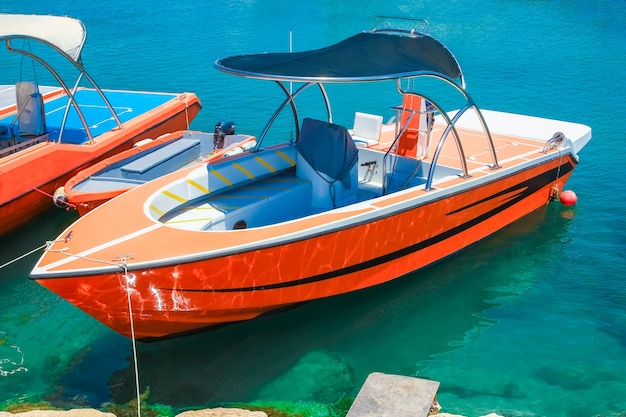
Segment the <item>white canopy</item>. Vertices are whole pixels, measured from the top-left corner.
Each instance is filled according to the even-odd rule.
[[[0,14],[0,40],[11,39],[36,39],[53,45],[65,53],[75,61],[79,60],[83,45],[86,39],[86,29],[82,22],[74,18],[63,16],[39,15],[5,14]]]

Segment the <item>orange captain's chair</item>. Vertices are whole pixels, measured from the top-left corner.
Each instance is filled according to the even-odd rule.
[[[400,118],[400,128],[404,127],[408,123],[398,142],[398,154],[404,156],[417,158],[424,156],[428,143],[428,130],[429,126],[427,126],[426,100],[418,95],[412,94],[404,94]]]

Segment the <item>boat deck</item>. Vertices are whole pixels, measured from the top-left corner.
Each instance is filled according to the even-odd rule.
[[[546,142],[552,135],[545,137],[545,141],[535,139],[492,132],[492,137],[499,164],[505,165],[515,161],[528,160],[538,157]],[[462,127],[456,129],[460,136],[467,165],[470,174],[483,171],[490,168],[493,164],[492,156],[484,132]],[[443,147],[438,163],[445,166],[462,169],[459,157],[459,152],[451,134]],[[394,130],[388,129],[382,131],[381,138],[378,144],[370,148],[385,151],[390,147],[394,139]],[[444,126],[435,124],[432,131],[431,146],[434,147],[444,132]],[[428,157],[424,158],[427,162],[435,150],[431,148]]]
[[[166,143],[156,148],[155,152],[149,152],[145,154],[138,152],[127,160],[123,160],[110,166],[100,175],[93,175],[74,185],[73,189],[79,191],[96,192],[112,190],[142,184],[150,180],[166,174],[182,166],[195,162],[202,156],[208,154],[208,141],[204,140],[183,138],[170,143]]]
[[[178,96],[178,94],[170,93],[141,92],[129,91],[112,91],[104,90],[105,94],[122,123],[126,122],[157,107]],[[109,110],[95,90],[91,89],[85,89],[77,92],[76,99],[94,138],[118,126],[112,117]],[[66,95],[60,93],[60,89],[49,87],[40,87],[40,91],[44,97],[45,122],[48,134],[47,140],[55,142],[58,138],[68,100]],[[15,123],[16,113],[15,86],[0,86],[0,149],[3,143],[8,146],[8,142],[11,138],[11,125]],[[88,136],[78,114],[71,106],[62,136],[62,143],[71,143],[80,144],[88,141]],[[13,136],[17,135],[17,124],[13,128]],[[33,138],[23,138],[14,138],[19,142]]]
[[[311,213],[311,182],[295,177],[295,170],[291,170],[247,185],[240,186],[199,201],[194,204],[182,207],[160,220],[166,224],[182,229],[195,230],[224,230],[247,227],[258,227]],[[290,210],[280,210],[287,205]],[[246,223],[239,223],[242,219]]]
[[[0,116],[2,116],[7,112],[15,113],[16,97],[16,89],[15,85],[0,85]],[[63,90],[59,87],[45,86],[40,86],[39,89],[41,94],[45,97],[48,97]]]
[[[228,230],[241,227],[258,227],[305,216],[328,209],[316,205],[315,174],[307,180],[297,175],[295,168],[287,166],[279,174],[245,185],[231,184],[218,192],[214,191],[168,212],[158,220],[175,228],[191,230]],[[384,153],[393,141],[393,132],[383,132],[378,144],[368,147],[359,147],[357,190],[355,200],[348,200],[345,204],[369,200],[383,195],[383,183],[389,192],[396,191],[425,184],[429,173],[433,151],[425,158],[398,157],[393,175],[384,173],[383,164]],[[495,133],[493,137],[500,167],[512,166],[540,156],[545,143],[537,140]],[[469,174],[473,178],[494,173],[492,157],[484,133],[461,127],[458,131],[462,141]],[[441,189],[463,181],[462,167],[454,140],[450,137],[443,148],[434,172],[433,184]],[[219,176],[232,178],[226,170],[231,169],[233,164],[215,166],[209,170]],[[437,142],[444,130],[442,126],[435,126],[433,130],[433,144]],[[322,187],[328,187],[327,183],[321,180]],[[268,154],[261,153],[256,159]],[[245,165],[244,161],[237,164]]]

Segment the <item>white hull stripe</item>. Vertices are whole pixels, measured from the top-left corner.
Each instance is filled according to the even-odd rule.
[[[109,241],[103,244],[84,251],[77,254],[71,254],[67,253],[67,258],[55,262],[38,269],[37,273],[49,272],[51,269],[55,269],[74,261],[79,258],[88,258],[92,254],[102,250],[119,244],[123,242],[153,231],[163,225],[157,223],[148,227],[123,236],[123,237]],[[101,260],[93,260],[96,262],[100,262],[113,265],[117,263],[115,259]]]

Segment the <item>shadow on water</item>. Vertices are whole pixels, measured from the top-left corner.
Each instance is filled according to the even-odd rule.
[[[41,215],[26,225],[9,233],[1,238],[2,244],[0,247],[0,265],[4,265],[33,250],[44,245],[46,241],[56,238],[64,228],[77,218],[76,212],[72,211],[68,211],[61,209],[53,208],[41,214]],[[11,264],[0,270],[0,278],[3,279],[15,276],[18,270],[21,276],[26,269],[29,271],[36,258],[41,254],[41,250],[28,257]]]
[[[0,245],[0,265],[10,262],[29,252],[34,252],[0,269],[0,405],[5,401],[26,400],[35,402],[46,400],[60,407],[87,406],[99,406],[109,400],[109,389],[107,382],[112,370],[128,365],[125,361],[130,342],[107,328],[29,278],[28,274],[42,251],[41,247],[49,240],[54,239],[78,217],[77,212],[52,208],[24,226],[2,237],[3,245]]]
[[[54,239],[66,225],[75,218],[75,213],[56,209],[51,209],[25,226],[2,237],[0,248],[0,265],[5,265],[0,270],[0,402],[16,398],[26,398],[40,390],[49,390],[54,388],[54,381],[60,371],[66,370],[66,358],[63,351],[63,338],[58,339],[68,321],[72,319],[75,312],[65,308],[58,303],[55,296],[36,283],[28,279],[28,274],[37,257],[41,255],[41,248],[47,240]],[[29,256],[22,256],[31,252]]]
[[[452,350],[462,343],[466,332],[490,325],[481,313],[515,291],[502,288],[519,287],[513,272],[523,262],[540,262],[543,256],[550,257],[569,221],[558,209],[550,207],[538,211],[461,254],[424,270],[387,284],[354,293],[308,303],[287,311],[185,337],[148,344],[139,344],[138,355],[140,387],[151,389],[151,402],[168,404],[177,407],[257,400],[312,401],[330,404],[347,395],[354,396],[369,373],[376,371],[408,375],[419,374],[420,363],[438,354]],[[112,400],[121,404],[133,398],[135,390],[133,366],[130,362],[128,367],[115,373],[110,380]],[[425,375],[433,379],[438,375]]]

